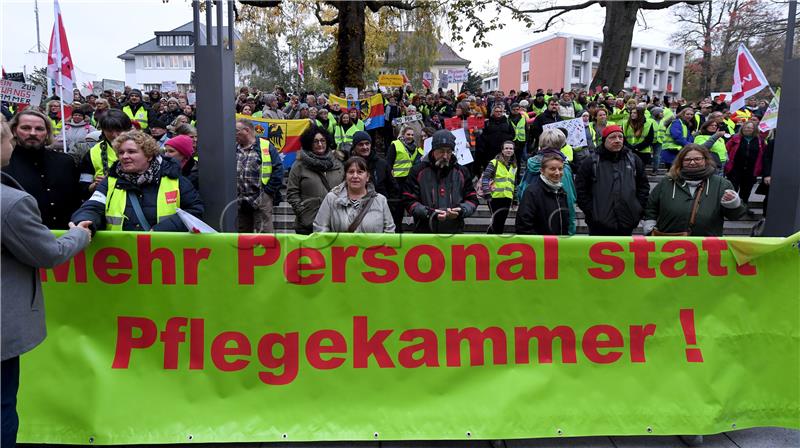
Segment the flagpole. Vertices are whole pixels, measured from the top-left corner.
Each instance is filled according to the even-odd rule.
[[[56,54],[59,56],[58,83],[59,84],[60,110],[62,125],[62,129],[61,136],[63,147],[63,151],[66,155],[67,151],[67,144],[65,136],[63,134],[65,131],[64,124],[65,120],[64,113],[64,103],[63,86],[61,61],[60,48],[59,44],[59,54]]]

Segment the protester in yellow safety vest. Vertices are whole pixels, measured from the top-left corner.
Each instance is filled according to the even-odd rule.
[[[653,145],[652,168],[652,173],[655,174],[660,166],[660,154],[662,146],[666,138],[666,134],[665,119],[663,115],[663,108],[659,107],[653,107],[651,111],[653,119],[655,131],[655,140]]]
[[[531,109],[533,113],[537,116],[539,115],[547,109],[547,104],[544,93],[540,92],[537,92],[531,104]]]
[[[698,133],[694,138],[694,143],[702,146],[709,150],[716,165],[718,174],[721,173],[728,158],[724,137],[725,131],[717,120],[709,119],[702,124]]]
[[[517,170],[517,164],[515,160],[515,142],[505,141],[499,154],[489,162],[480,179],[480,188],[484,195],[490,197],[489,206],[492,213],[492,223],[488,230],[489,234],[503,234],[505,222],[514,198]]]
[[[674,159],[677,154],[685,145],[694,141],[692,134],[689,127],[689,123],[693,120],[694,112],[691,107],[686,107],[677,111],[677,117],[671,123],[665,135],[665,141],[662,146],[661,161],[670,167]]]
[[[246,119],[239,119],[236,123],[237,163],[238,229],[240,233],[272,233],[274,229],[272,218],[273,204],[280,204],[284,172],[283,165],[278,151],[268,139],[256,137],[253,121]]]
[[[602,139],[602,133],[605,128],[608,124],[607,117],[608,119],[608,113],[605,108],[601,108],[596,111],[594,118],[594,121],[590,124],[589,128],[592,139],[595,147],[599,147]]]
[[[518,103],[513,103],[511,106],[511,114],[508,119],[514,131],[514,136],[513,140],[515,148],[515,158],[518,163],[524,163],[523,159],[527,137],[527,114],[523,111]]]
[[[625,139],[624,145],[639,156],[645,166],[649,165],[652,160],[652,146],[655,140],[655,129],[653,125],[653,120],[647,119],[645,116],[643,107],[636,107],[630,111],[629,119],[623,126],[623,132]]]
[[[330,118],[328,110],[324,108],[320,108],[317,113],[316,122],[317,126],[326,130],[332,137],[335,133],[336,123],[334,119]]]
[[[93,194],[72,216],[72,222],[91,221],[94,230],[157,231],[185,232],[189,230],[177,214],[178,207],[200,219],[204,210],[201,199],[190,181],[180,175],[180,167],[174,160],[159,155],[160,149],[153,139],[139,130],[132,130],[119,135],[114,141],[119,160],[113,164],[107,177],[98,185]]]
[[[349,153],[349,149],[342,149],[343,144],[352,144],[353,135],[360,130],[351,121],[351,116],[347,113],[342,113],[339,117],[339,124],[335,128],[334,137],[337,148],[343,150],[347,153]]]
[[[83,157],[79,165],[80,176],[79,181],[85,198],[95,191],[96,187],[106,178],[113,163],[117,161],[117,154],[112,146],[114,139],[124,132],[131,130],[132,124],[128,116],[118,109],[109,109],[100,116],[99,125],[101,132],[101,138]]]
[[[408,175],[412,166],[417,160],[417,148],[415,144],[415,129],[405,124],[400,131],[398,140],[393,141],[387,153],[387,162],[392,168],[392,175],[398,183],[399,187],[403,189],[403,184],[405,179]]]
[[[359,131],[365,131],[365,123],[360,119],[361,111],[355,108],[351,108],[347,111],[350,116],[350,120],[357,129]]]
[[[122,110],[131,120],[137,122],[141,130],[146,130],[150,120],[149,111],[142,102],[142,95],[140,90],[136,89],[132,89],[128,96],[128,100],[127,104],[123,105]]]
[[[60,109],[61,105],[60,101],[56,100],[52,100],[47,103],[47,115],[50,120],[53,132],[52,134],[54,138],[59,135],[62,131],[63,121],[61,115]]]

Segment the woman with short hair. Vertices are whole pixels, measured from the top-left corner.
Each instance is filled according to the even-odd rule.
[[[526,188],[522,196],[516,216],[515,228],[517,234],[556,235],[570,235],[570,198],[564,190],[563,181],[565,173],[564,169],[566,165],[563,158],[555,152],[547,152],[541,156],[541,161],[539,175],[534,178]]]

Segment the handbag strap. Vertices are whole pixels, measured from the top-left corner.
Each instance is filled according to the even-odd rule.
[[[699,208],[699,204],[702,194],[706,182],[703,182],[698,186],[692,208],[690,216],[688,232],[691,236],[693,227],[696,221],[697,212]]]
[[[136,194],[127,194],[128,198],[130,198],[131,205],[138,220],[142,228],[146,231],[150,231],[151,227],[147,220],[146,220],[142,209]]]
[[[315,171],[320,177],[321,180],[323,184],[327,191],[330,191],[331,189],[330,185],[327,179],[327,178],[323,172]]]
[[[366,203],[362,203],[362,207],[358,214],[348,228],[348,233],[354,233],[357,228],[359,227],[371,205],[371,204],[375,197],[375,194],[369,197]]]

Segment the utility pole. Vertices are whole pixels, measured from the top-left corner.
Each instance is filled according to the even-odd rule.
[[[35,0],[35,8],[36,28],[37,48],[37,52],[40,53],[42,52],[40,34],[39,17],[38,0]]]

